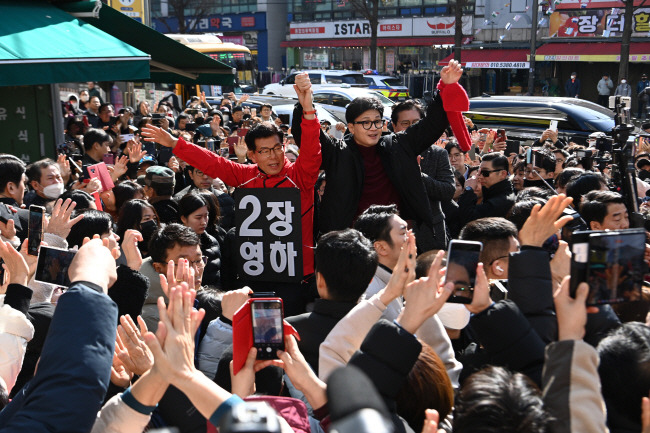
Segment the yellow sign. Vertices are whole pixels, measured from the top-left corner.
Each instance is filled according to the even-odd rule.
[[[145,0],[109,0],[109,5],[113,8],[119,11],[141,23],[147,25],[145,11]]]

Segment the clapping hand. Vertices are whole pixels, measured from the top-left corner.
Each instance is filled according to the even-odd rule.
[[[447,85],[455,83],[459,81],[462,76],[463,70],[461,67],[460,63],[454,60],[451,60],[448,66],[443,67],[440,73],[442,82]]]

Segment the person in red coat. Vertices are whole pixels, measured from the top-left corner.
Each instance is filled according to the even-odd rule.
[[[313,220],[314,186],[318,176],[321,163],[321,149],[319,140],[320,126],[313,103],[311,83],[307,74],[299,74],[296,78],[295,89],[303,109],[302,132],[302,144],[300,154],[294,164],[285,157],[282,132],[272,122],[263,122],[250,129],[246,137],[247,156],[255,164],[242,164],[231,161],[203,148],[174,137],[164,130],[150,125],[143,129],[145,140],[158,143],[163,146],[172,148],[175,155],[211,177],[220,179],[228,185],[240,188],[269,188],[280,187],[299,188],[301,197],[303,268],[303,282],[313,279],[314,265],[313,242]],[[289,314],[290,306],[285,298],[285,314]]]

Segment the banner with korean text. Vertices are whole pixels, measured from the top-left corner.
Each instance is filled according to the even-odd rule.
[[[298,283],[303,279],[302,236],[300,207],[300,191],[296,188],[238,188],[234,195],[236,203],[235,213],[236,231],[235,247],[237,252],[237,274],[244,279],[254,279],[260,281]]]

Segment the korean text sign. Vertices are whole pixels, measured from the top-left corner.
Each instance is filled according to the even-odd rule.
[[[302,281],[302,242],[300,192],[298,188],[240,188],[235,191],[235,207],[237,266],[238,275],[244,279],[253,279],[261,281],[295,283]]]

